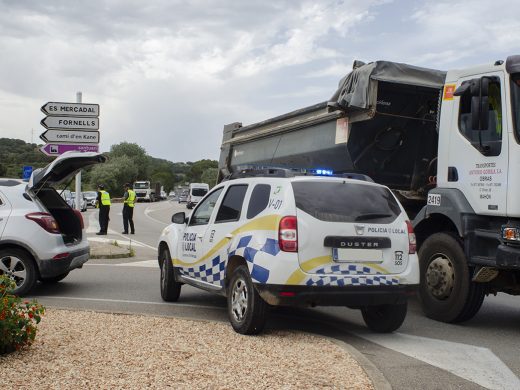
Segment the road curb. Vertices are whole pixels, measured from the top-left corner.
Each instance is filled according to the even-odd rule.
[[[380,370],[367,358],[358,350],[351,345],[343,341],[322,335],[318,335],[328,340],[342,348],[346,350],[358,363],[363,369],[366,373],[369,378],[372,382],[375,390],[392,390],[392,386]]]

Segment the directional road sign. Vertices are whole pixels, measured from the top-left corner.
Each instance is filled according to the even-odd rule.
[[[47,130],[39,136],[44,141],[48,143],[99,143],[99,131],[68,130]]]
[[[70,116],[93,117],[99,117],[99,104],[66,103],[60,102],[49,102],[41,107],[41,111],[47,115],[54,116]]]
[[[48,156],[57,156],[62,154],[68,151],[89,152],[98,152],[99,148],[97,144],[47,144],[39,149]]]
[[[41,120],[40,124],[47,129],[66,129],[89,130],[99,130],[99,119],[95,117],[90,118],[78,117],[56,116],[48,116]]]

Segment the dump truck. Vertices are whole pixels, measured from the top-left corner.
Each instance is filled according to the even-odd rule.
[[[520,137],[520,56],[511,56],[506,59],[470,68],[444,71],[387,61],[366,63],[355,61],[351,72],[341,79],[338,87],[329,100],[246,126],[238,122],[224,126],[219,165],[219,181],[235,172],[252,167],[278,167],[317,173],[361,173],[389,187],[403,204],[413,224],[419,250],[421,281],[418,296],[425,314],[438,321],[455,323],[471,319],[479,310],[486,295],[500,292],[520,295]]]

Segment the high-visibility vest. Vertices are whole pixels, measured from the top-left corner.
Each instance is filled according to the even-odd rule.
[[[110,197],[109,193],[103,190],[101,192],[100,190],[101,196],[101,204],[104,206],[110,206],[111,204]]]
[[[135,203],[136,195],[134,191],[130,189],[128,189],[127,192],[128,192],[128,196],[126,200],[124,200],[124,204],[128,205],[130,207],[134,207]]]

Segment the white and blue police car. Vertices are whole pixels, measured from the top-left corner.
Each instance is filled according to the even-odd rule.
[[[387,187],[372,182],[344,177],[299,176],[286,171],[268,169],[246,172],[215,186],[196,207],[189,217],[183,211],[173,215],[171,224],[164,229],[159,240],[158,257],[161,273],[160,287],[163,301],[178,301],[183,283],[226,296],[229,319],[235,331],[242,334],[257,334],[263,330],[270,305],[303,306],[345,306],[361,310],[366,325],[375,332],[392,332],[400,327],[406,317],[408,297],[419,285],[419,268],[413,229],[402,206]]]

